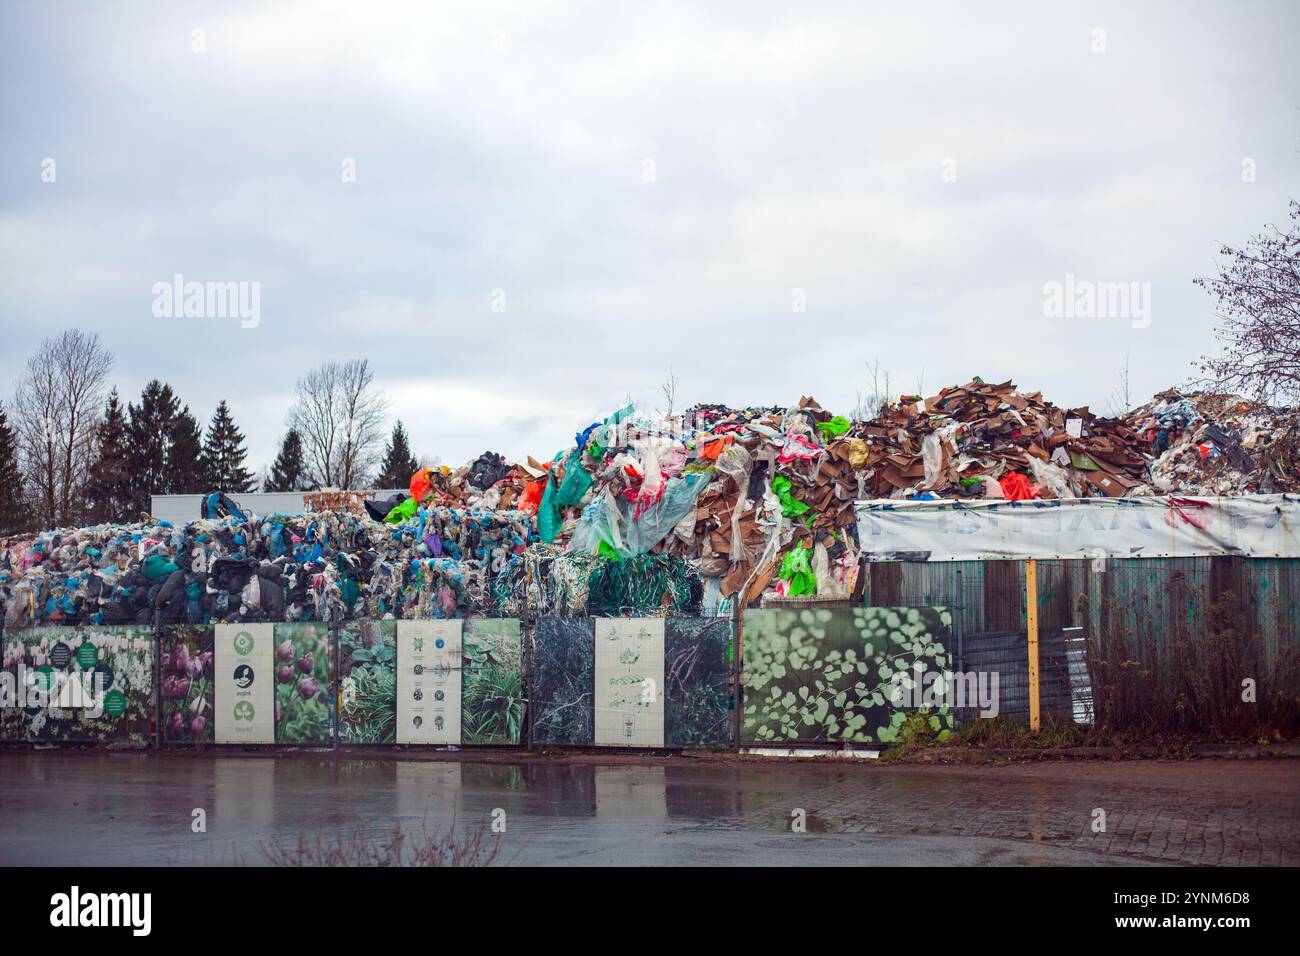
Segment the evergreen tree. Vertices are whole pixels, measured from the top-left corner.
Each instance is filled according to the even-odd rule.
[[[153,379],[143,390],[140,405],[129,404],[127,431],[129,442],[130,497],[128,517],[151,510],[151,495],[201,493],[211,490],[203,487],[201,430],[187,406],[183,407],[169,385]]]
[[[24,492],[18,458],[17,437],[9,423],[4,407],[0,403],[0,536],[5,536],[29,529],[31,516]]]
[[[127,521],[131,516],[131,467],[129,445],[129,426],[117,390],[113,389],[110,393],[105,408],[104,417],[96,431],[96,455],[88,476],[86,494],[90,520],[95,523]]]
[[[168,478],[168,449],[178,410],[178,402],[170,386],[155,379],[147,384],[142,393],[140,405],[128,404],[128,423],[130,482],[130,517],[151,511],[151,495],[169,493]]]
[[[376,480],[376,487],[382,489],[405,488],[409,485],[411,477],[419,466],[411,452],[408,437],[402,423],[399,419],[395,425],[386,449],[379,476]]]
[[[206,490],[219,490],[230,494],[243,493],[255,489],[254,477],[243,465],[247,453],[244,447],[244,437],[236,425],[224,398],[219,404],[207,430],[202,453],[202,470]]]
[[[166,476],[166,485],[170,494],[182,494],[205,493],[214,489],[207,487],[204,479],[202,431],[187,405],[174,418],[168,437]]]
[[[291,428],[286,434],[263,489],[268,492],[285,492],[308,490],[310,484],[306,481],[303,448],[300,434]]]

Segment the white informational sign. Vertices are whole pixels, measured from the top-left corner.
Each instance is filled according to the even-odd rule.
[[[425,744],[460,745],[461,739],[462,619],[397,621],[397,722],[396,739],[398,744]]]
[[[594,684],[594,743],[599,746],[647,747],[659,748],[664,746],[664,693],[665,627],[663,618],[597,618],[595,623]]]
[[[214,669],[215,742],[219,744],[270,744],[275,742],[274,691],[274,624],[217,624],[215,630]]]
[[[1147,497],[1001,501],[865,501],[857,503],[859,540],[868,561],[951,561],[996,558],[1122,558],[1203,556],[1300,557],[1300,497],[1289,495],[1262,495],[1236,498]]]

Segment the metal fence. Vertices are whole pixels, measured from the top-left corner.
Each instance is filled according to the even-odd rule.
[[[94,744],[112,747],[174,747],[217,746],[216,707],[231,708],[228,676],[214,625],[165,625],[45,626],[0,632],[7,696],[0,714],[0,742],[24,744]],[[460,659],[453,668],[460,734],[453,743],[461,747],[638,746],[639,737],[624,742],[594,733],[598,664],[594,646],[595,618],[540,619],[467,618],[462,620]],[[328,627],[320,623],[238,624],[232,630],[265,628],[274,636],[264,658],[248,661],[246,683],[273,689],[251,709],[272,715],[268,728],[234,745],[318,748],[419,745],[398,731],[398,622],[364,620]],[[644,702],[663,728],[653,745],[669,749],[731,747],[736,739],[736,648],[732,617],[641,617],[616,620],[649,623],[663,633],[651,679],[604,703],[604,712],[623,704],[634,715]],[[568,713],[574,708],[588,715],[571,737],[534,732],[534,713]],[[576,630],[588,636],[582,648],[561,639]],[[413,673],[428,675],[434,669],[427,665]]]
[[[944,666],[999,675],[998,712],[1035,724],[1035,715],[1111,726],[1194,732],[1241,733],[1260,727],[1300,728],[1300,559],[1169,558],[1035,561],[1037,680],[1031,654],[1027,561],[866,563],[863,604],[869,608],[945,608],[948,613]],[[211,741],[212,626],[122,627],[42,627],[0,633],[7,678],[19,693],[18,672],[100,674],[109,704],[102,716],[55,715],[24,700],[0,713],[0,741],[102,744],[112,746],[190,746]],[[274,663],[283,698],[277,712],[275,745],[327,747],[392,744],[385,706],[361,713],[348,698],[347,678],[372,680],[374,694],[391,695],[385,665],[393,661],[392,622],[350,621],[340,625],[276,625],[313,630],[290,640],[289,659]],[[747,652],[740,611],[727,607],[728,617],[665,619],[698,622],[698,632],[663,644],[665,709],[690,697],[689,708],[665,713],[663,747],[735,747],[744,736],[745,700],[740,672]],[[596,746],[594,733],[536,732],[538,715],[589,692],[594,707],[594,648],[589,646],[590,618],[520,621],[521,712],[503,724],[485,709],[466,737],[469,746]],[[583,629],[574,658],[557,667],[544,630]],[[323,701],[323,708],[299,706],[291,691]],[[286,700],[294,702],[293,730],[282,728]],[[959,725],[973,715],[970,707],[954,712]],[[702,642],[710,648],[707,661],[693,651]],[[699,733],[700,726],[725,727],[725,733]],[[315,650],[300,641],[322,639],[326,645]],[[311,674],[302,668],[305,654],[311,654]],[[780,605],[798,614],[799,602]]]
[[[1041,712],[1090,724],[1098,713],[1119,723],[1157,724],[1177,709],[1182,715],[1215,694],[1220,695],[1219,711],[1233,704],[1227,691],[1247,679],[1257,682],[1257,702],[1268,700],[1275,721],[1295,720],[1286,707],[1300,686],[1300,559],[1193,558],[1040,560],[1036,562]],[[962,670],[994,669],[1000,673],[1000,712],[1028,720],[1028,610],[1025,561],[992,561],[871,563],[866,566],[865,603],[869,606],[949,607],[952,616],[955,659]],[[1225,727],[1261,717],[1257,710],[1203,715]]]

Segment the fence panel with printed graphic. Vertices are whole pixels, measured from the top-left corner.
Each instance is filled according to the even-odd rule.
[[[128,625],[71,627],[43,626],[3,632],[4,707],[0,716],[0,739],[15,743],[69,743],[145,747],[151,742],[155,699],[153,691],[154,637],[152,628]]]
[[[926,698],[924,693],[943,672],[951,669],[951,614],[943,607],[827,607],[807,606],[747,610],[743,617],[743,742],[766,746],[864,744],[891,744],[909,732],[908,719],[919,712],[928,732],[944,740],[955,726],[953,707],[944,697]]]
[[[734,744],[732,717],[731,624],[730,618],[669,616],[620,618],[540,618],[533,625],[530,643],[531,741],[534,746],[586,746],[646,748],[724,748]]]

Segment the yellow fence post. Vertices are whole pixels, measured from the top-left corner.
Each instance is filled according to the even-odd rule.
[[[1035,559],[1027,559],[1025,572],[1028,648],[1029,720],[1031,732],[1037,733],[1040,729],[1039,645],[1038,618],[1037,569]]]

